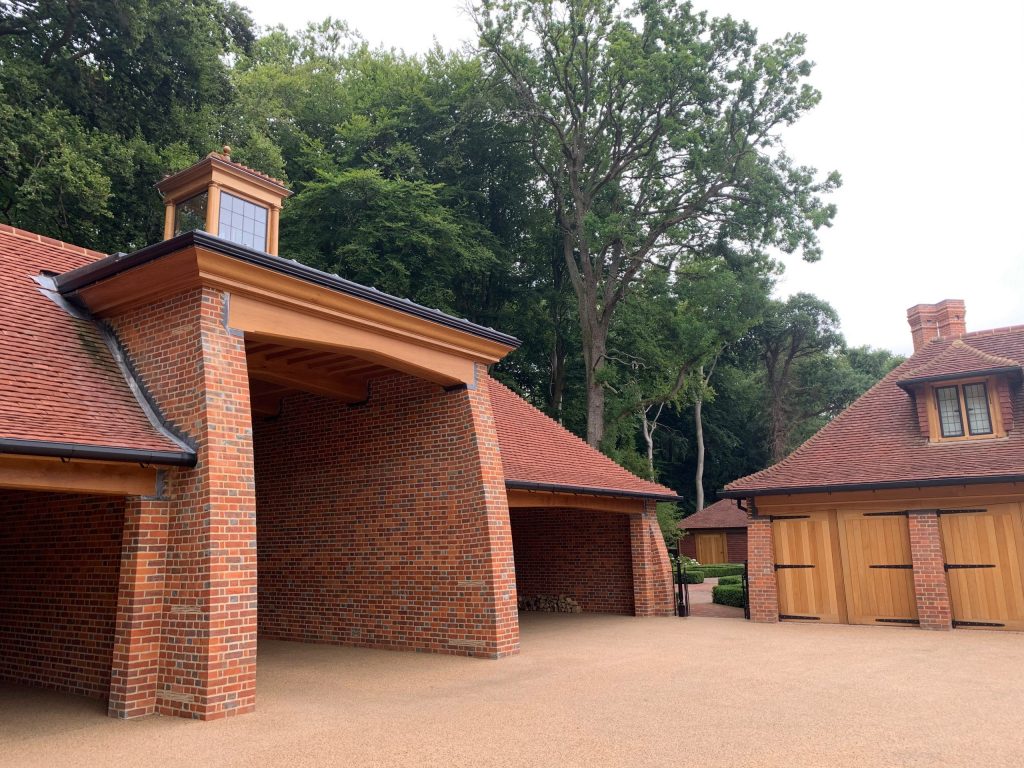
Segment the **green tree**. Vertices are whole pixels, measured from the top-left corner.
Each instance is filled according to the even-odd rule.
[[[681,250],[699,246],[729,218],[737,219],[749,241],[798,250],[811,260],[819,255],[815,230],[831,221],[835,209],[820,198],[839,183],[835,173],[818,182],[812,169],[794,166],[781,149],[779,131],[817,103],[820,95],[805,82],[812,66],[804,58],[804,37],[793,34],[771,44],[758,44],[753,27],[730,18],[711,19],[671,0],[638,0],[620,15],[615,0],[482,0],[473,8],[482,50],[498,85],[514,96],[514,114],[528,130],[532,156],[553,207],[569,279],[576,295],[587,384],[587,442],[600,446],[605,428],[605,368],[608,364],[608,339],[614,316],[650,264],[671,265]]]

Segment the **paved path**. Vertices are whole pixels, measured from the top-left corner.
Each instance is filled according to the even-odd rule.
[[[690,617],[738,618],[743,620],[744,616],[743,608],[715,604],[712,600],[712,589],[717,583],[717,578],[707,579],[702,583],[689,585],[688,593],[690,600]]]
[[[260,650],[258,713],[206,724],[161,717],[123,723],[105,718],[102,703],[12,686],[0,687],[0,764],[7,766],[264,766],[513,767],[698,766],[702,768],[895,766],[1019,766],[1024,764],[1024,634],[960,630],[943,634],[908,628],[754,624],[743,621],[652,619],[589,615],[531,614],[523,617],[522,655],[497,661],[323,646],[262,642]]]

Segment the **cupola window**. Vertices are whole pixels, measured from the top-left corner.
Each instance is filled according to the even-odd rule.
[[[174,227],[175,236],[194,230],[201,230],[205,228],[207,214],[208,200],[207,191],[203,192],[179,203],[175,206]]]
[[[261,251],[266,250],[267,225],[267,209],[226,192],[221,192],[219,215],[219,236],[230,241]]]

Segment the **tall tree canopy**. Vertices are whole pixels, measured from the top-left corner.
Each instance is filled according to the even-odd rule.
[[[604,437],[606,392],[602,373],[608,362],[608,337],[616,312],[650,265],[668,268],[681,250],[703,247],[729,220],[744,225],[731,234],[757,245],[774,245],[790,251],[802,248],[808,260],[820,256],[814,230],[831,221],[835,209],[820,197],[839,183],[835,173],[819,181],[813,169],[794,166],[782,150],[780,131],[817,103],[820,94],[805,82],[812,66],[804,58],[804,37],[793,34],[772,43],[758,43],[754,27],[728,17],[717,20],[673,0],[637,0],[620,14],[616,0],[483,0],[474,7],[482,51],[495,78],[513,94],[515,113],[529,131],[532,156],[548,192],[570,281],[576,295],[587,384],[587,440],[598,447]]]

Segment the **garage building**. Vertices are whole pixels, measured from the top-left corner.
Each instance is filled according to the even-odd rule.
[[[918,305],[907,310],[916,352],[823,429],[779,464],[730,484],[723,495],[741,500],[749,515],[748,538],[751,617],[758,621],[788,620],[949,629],[953,627],[1024,630],[1024,436],[1020,427],[1024,418],[1024,326],[966,333],[964,302],[950,299],[935,305]]]

